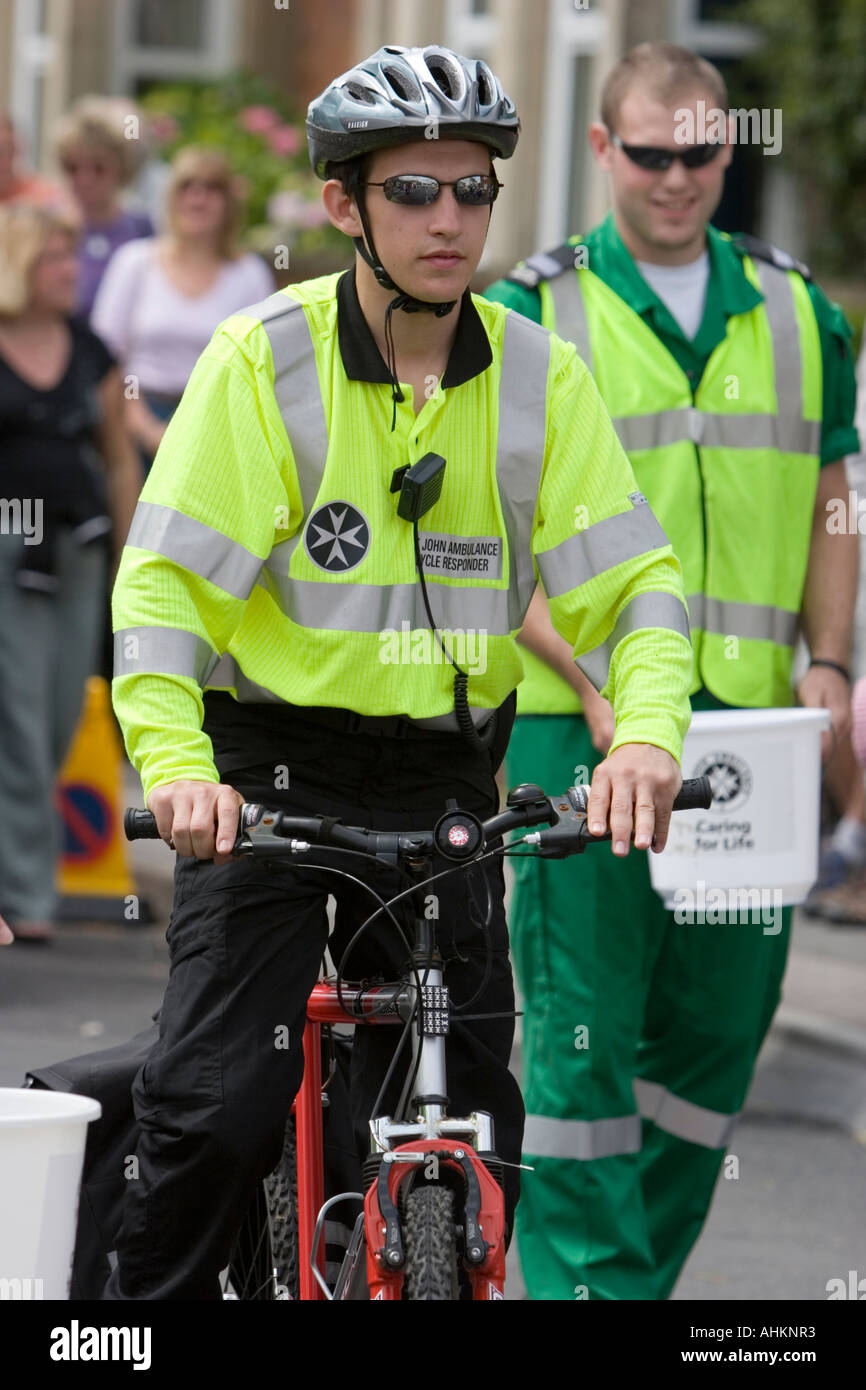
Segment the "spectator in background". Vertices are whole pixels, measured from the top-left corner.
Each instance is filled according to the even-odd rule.
[[[63,200],[63,191],[59,186],[34,173],[21,170],[19,166],[20,146],[12,120],[6,112],[0,111],[0,205],[11,204],[18,201],[59,206]]]
[[[76,726],[86,679],[96,665],[102,631],[109,535],[117,556],[124,544],[137,498],[139,468],[124,427],[122,382],[110,353],[91,330],[73,317],[77,291],[77,226],[58,212],[20,203],[0,210],[0,490],[5,511],[0,535],[0,912],[19,940],[50,938],[55,914],[54,872],[60,828],[52,805],[53,786]]]
[[[121,200],[122,191],[136,178],[146,156],[146,146],[141,137],[142,120],[129,100],[90,96],[80,99],[58,124],[54,140],[57,157],[68,184],[70,197],[81,218],[82,232],[79,259],[80,274],[78,312],[85,319],[89,318],[98,287],[112,255],[123,243],[153,234],[153,226],[146,212],[124,209]]]
[[[142,453],[144,469],[147,474],[169,419],[178,403],[194,365],[221,320],[275,291],[273,274],[257,255],[239,252],[238,241],[243,209],[238,182],[221,150],[190,146],[179,151],[173,161],[167,196],[167,235],[129,243],[116,254],[99,290],[91,324],[121,360],[127,383],[127,424]]]

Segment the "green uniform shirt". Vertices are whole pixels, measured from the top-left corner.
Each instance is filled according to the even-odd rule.
[[[725,337],[727,316],[750,311],[763,298],[747,279],[741,267],[742,254],[728,236],[708,225],[707,232],[710,272],[702,321],[694,340],[689,340],[669,310],[643,278],[617,230],[612,213],[585,237],[573,236],[569,242],[587,246],[587,266],[642,317],[696,387],[716,345]],[[856,385],[850,330],[841,308],[830,300],[814,282],[806,282],[819,330],[823,367],[823,401],[821,447],[821,466],[860,451],[854,422]],[[541,301],[539,292],[502,279],[485,290],[485,297],[503,303],[534,321],[541,322]]]

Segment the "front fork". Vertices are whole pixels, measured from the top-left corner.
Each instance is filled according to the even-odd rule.
[[[466,1195],[457,1206],[462,1213],[464,1262],[475,1300],[504,1299],[505,1257],[505,1223],[503,1191],[479,1154],[493,1156],[493,1117],[480,1111],[465,1119],[447,1116],[445,1040],[449,1026],[449,1002],[439,959],[435,956],[433,965],[423,967],[423,981],[419,1002],[420,1020],[413,1037],[413,1070],[418,1065],[413,1098],[414,1122],[396,1122],[385,1116],[372,1121],[373,1152],[383,1154],[379,1170],[364,1199],[368,1281],[371,1300],[401,1299],[404,1257],[399,1215],[399,1191],[404,1182],[439,1180],[441,1165],[455,1173],[457,1191]],[[415,963],[421,971],[422,965],[417,952]]]
[[[414,1181],[423,1181],[430,1175],[439,1175],[443,1166],[458,1174],[458,1189],[466,1192],[463,1208],[464,1248],[463,1263],[472,1287],[474,1300],[504,1300],[505,1260],[505,1223],[503,1191],[479,1155],[470,1145],[443,1138],[401,1145],[383,1155],[378,1177],[371,1183],[365,1198],[365,1222],[368,1284],[370,1300],[401,1300],[405,1261],[399,1218],[399,1188],[412,1176]]]
[[[461,1205],[465,1249],[464,1262],[476,1301],[504,1299],[505,1257],[505,1219],[503,1190],[480,1155],[485,1154],[495,1160],[492,1116],[480,1110],[465,1118],[447,1116],[445,1039],[449,1025],[449,1003],[439,958],[427,936],[431,924],[419,921],[415,964],[423,980],[420,1025],[413,1030],[412,1069],[417,1068],[413,1099],[414,1121],[398,1122],[385,1115],[371,1121],[372,1153],[383,1155],[378,1177],[371,1182],[365,1198],[365,1242],[370,1299],[401,1299],[403,1276],[402,1243],[398,1210],[399,1189],[406,1180],[431,1180],[441,1164],[455,1171],[457,1192],[466,1192]],[[304,1079],[296,1100],[300,1281],[300,1300],[319,1300],[325,1297],[311,1270],[316,1218],[324,1203],[321,1095],[321,1024],[308,1018],[304,1034]],[[397,993],[388,987],[390,1021],[411,1016],[419,988],[411,983]],[[382,1013],[382,992],[374,986],[358,996],[358,1016],[386,1021]],[[314,1256],[320,1272],[324,1265],[324,1236]]]

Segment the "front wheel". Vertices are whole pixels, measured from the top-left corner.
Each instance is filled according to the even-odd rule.
[[[403,1225],[405,1250],[404,1298],[414,1301],[455,1301],[459,1299],[456,1234],[454,1216],[454,1192],[449,1188],[431,1185],[413,1188],[405,1201]]]

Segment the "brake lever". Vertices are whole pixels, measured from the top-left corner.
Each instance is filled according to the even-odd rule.
[[[580,785],[569,787],[564,794],[549,797],[550,808],[556,813],[557,819],[547,830],[531,832],[524,837],[524,843],[536,846],[539,858],[560,859],[584,852],[588,843],[596,841],[611,840],[611,834],[609,830],[600,835],[591,835],[586,820],[586,805],[588,798],[588,788]]]
[[[285,857],[308,852],[311,846],[308,841],[280,836],[276,829],[281,819],[280,812],[267,809],[262,803],[244,803],[241,809],[240,829],[231,853],[238,857],[263,855],[266,850],[268,857]]]

